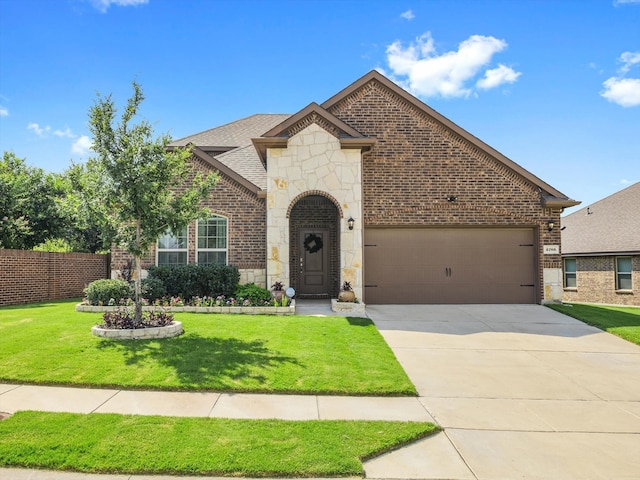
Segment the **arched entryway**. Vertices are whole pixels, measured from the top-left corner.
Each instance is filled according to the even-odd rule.
[[[336,298],[339,290],[340,272],[339,238],[340,234],[340,211],[336,204],[326,196],[311,194],[298,199],[292,206],[289,216],[290,240],[290,278],[299,298]]]

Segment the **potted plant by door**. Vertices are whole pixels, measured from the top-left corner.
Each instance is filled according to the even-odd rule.
[[[339,293],[338,300],[341,302],[351,302],[351,303],[355,302],[355,293],[352,288],[351,283],[347,281],[345,281],[342,286],[341,290]]]
[[[278,301],[280,303],[285,292],[284,291],[284,286],[282,282],[278,281],[277,281],[271,286],[272,292],[272,297]]]

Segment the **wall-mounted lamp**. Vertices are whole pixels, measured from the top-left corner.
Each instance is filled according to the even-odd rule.
[[[447,201],[452,203],[456,201],[457,199],[457,197],[453,195],[449,195],[448,197],[447,195]]]
[[[349,217],[349,219],[347,221],[349,230],[353,230],[355,221],[353,218],[354,217]]]
[[[556,223],[552,220],[549,220],[547,223],[547,228],[550,233],[554,228],[555,224]]]

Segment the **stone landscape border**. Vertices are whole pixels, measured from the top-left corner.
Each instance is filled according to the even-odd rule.
[[[143,311],[153,311],[157,310],[174,313],[186,312],[184,313],[236,314],[271,315],[295,315],[295,300],[292,300],[289,306],[285,307],[261,306],[251,307],[253,306],[234,306],[236,307],[226,306],[215,307],[175,306],[167,307],[161,306],[143,306]],[[78,304],[75,311],[82,312],[90,312],[94,313],[101,312],[114,311],[123,307],[113,306],[97,306]]]
[[[345,302],[341,302],[336,299],[332,299],[331,302],[332,311],[337,312],[348,314],[353,313],[365,314],[366,310],[365,304],[363,303]]]
[[[117,339],[122,340],[139,340],[154,339],[169,338],[181,335],[184,331],[181,322],[175,320],[171,325],[160,327],[148,327],[136,329],[107,329],[96,326],[92,327],[91,331],[93,335],[103,338]]]

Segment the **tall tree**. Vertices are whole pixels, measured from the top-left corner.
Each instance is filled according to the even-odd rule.
[[[92,149],[97,155],[75,173],[76,184],[83,200],[81,204],[107,237],[134,257],[136,271],[135,282],[135,315],[137,323],[141,321],[142,313],[140,294],[141,278],[141,259],[162,234],[169,230],[176,232],[188,225],[191,221],[204,215],[207,211],[200,206],[217,181],[217,176],[211,173],[207,175],[197,172],[189,160],[191,153],[189,148],[167,149],[171,139],[167,133],[154,139],[152,126],[142,119],[136,124],[131,124],[145,96],[138,83],[133,82],[134,92],[122,114],[120,122],[116,123],[116,108],[111,96],[103,97],[99,95],[89,114],[89,127],[93,137]]]
[[[0,164],[0,248],[30,249],[46,240],[60,235],[65,226],[66,221],[63,214],[58,207],[57,200],[62,193],[54,174],[47,174],[40,168],[27,166],[25,160],[17,157],[13,152],[4,152]]]
[[[85,164],[73,164],[62,174],[57,175],[56,180],[62,194],[58,199],[58,205],[66,220],[66,225],[62,238],[50,243],[59,242],[71,248],[71,251],[94,253],[110,249],[111,244],[110,239],[106,237],[107,233],[98,225],[99,217],[90,214],[90,210],[84,203],[86,195],[77,195],[79,189],[90,190],[89,185],[93,179],[94,183],[100,179],[82,177],[87,171]]]

